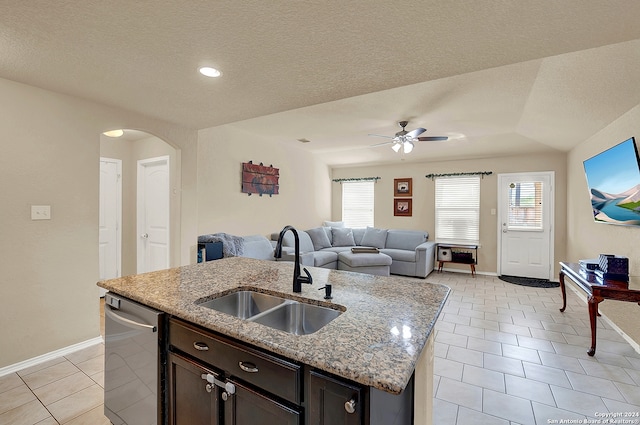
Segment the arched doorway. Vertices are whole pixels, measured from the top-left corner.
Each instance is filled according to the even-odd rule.
[[[120,221],[114,225],[116,229],[116,236],[111,238],[115,241],[116,246],[107,247],[101,237],[100,246],[100,279],[117,277],[139,273],[139,244],[145,242],[143,235],[149,233],[138,229],[140,219],[138,218],[140,190],[138,184],[139,164],[152,162],[156,158],[165,158],[167,166],[167,189],[168,211],[164,211],[168,219],[167,242],[169,253],[167,261],[150,261],[158,268],[168,268],[179,264],[180,170],[179,151],[163,140],[151,134],[140,130],[124,129],[121,137],[110,137],[100,134],[100,150],[101,164],[107,162],[120,163],[120,172],[112,172],[110,178],[114,179],[111,185],[101,183],[101,202],[109,203],[109,206],[120,201]],[[116,187],[121,186],[120,194],[102,194],[102,188]],[[111,207],[100,205],[101,214],[114,214]],[[110,225],[101,215],[100,227]],[[156,256],[151,249],[150,254]]]

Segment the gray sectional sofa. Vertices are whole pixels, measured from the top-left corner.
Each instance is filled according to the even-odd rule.
[[[297,229],[300,243],[301,261],[303,265],[335,269],[351,269],[345,264],[340,264],[339,253],[349,251],[354,247],[373,247],[391,258],[389,273],[394,274],[424,278],[434,269],[435,249],[436,243],[428,241],[428,232],[423,231],[369,228],[363,229],[355,229],[340,227],[319,227],[303,231]],[[294,247],[294,236],[292,232],[286,232],[283,239],[283,247]],[[273,241],[278,239],[279,233],[275,233],[270,236]]]

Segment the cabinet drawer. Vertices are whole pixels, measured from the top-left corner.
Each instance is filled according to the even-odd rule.
[[[222,337],[215,336],[193,325],[172,318],[169,327],[169,342],[170,346],[205,362],[223,371],[227,374],[235,377],[294,403],[299,404],[301,392],[301,366],[267,353],[251,348]]]

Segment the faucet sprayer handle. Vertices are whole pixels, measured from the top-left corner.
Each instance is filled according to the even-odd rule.
[[[313,282],[313,281],[312,277],[307,269],[308,268],[303,268],[303,270],[306,275],[306,277],[300,276],[299,278],[302,283],[312,284]]]

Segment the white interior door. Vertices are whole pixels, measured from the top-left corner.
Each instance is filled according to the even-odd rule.
[[[138,183],[137,216],[138,228],[137,271],[141,273],[170,268],[170,183],[169,156],[164,156],[138,161],[137,179]]]
[[[534,173],[500,174],[498,178],[499,224],[499,267],[498,274],[507,275],[547,279],[553,279],[553,196],[554,172],[538,172]]]
[[[121,160],[108,158],[100,158],[99,220],[99,276],[100,280],[120,277],[121,263],[121,228],[122,214],[121,201],[122,186],[121,171],[122,165]],[[100,288],[100,296],[104,296],[106,290]]]

